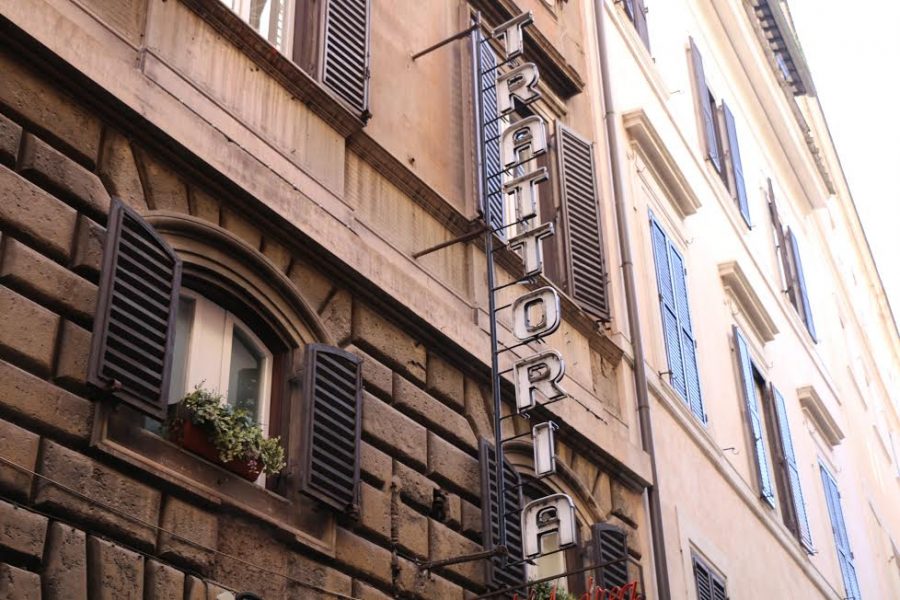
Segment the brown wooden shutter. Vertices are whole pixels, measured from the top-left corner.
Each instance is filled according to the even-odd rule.
[[[576,527],[576,545],[567,549],[564,551],[566,571],[574,571],[582,569],[585,566],[584,561],[584,557],[586,550],[582,543],[581,527]],[[586,584],[587,573],[583,572],[578,572],[567,576],[567,585],[569,594],[579,598],[588,591]]]
[[[126,206],[117,198],[113,198],[110,208],[88,370],[88,381],[142,412],[159,419],[165,418],[168,399],[175,320],[181,276],[181,261],[170,246],[137,212]]]
[[[717,126],[709,89],[706,82],[702,59],[701,55],[692,38],[689,38],[690,50],[694,81],[695,95],[701,123],[701,127],[703,134],[705,156],[710,160],[717,171],[722,173],[722,163],[718,139]]]
[[[523,548],[520,513],[522,502],[521,479],[514,467],[505,461],[503,472],[505,487],[504,497],[508,555],[505,566],[501,557],[496,557],[486,562],[486,584],[493,589],[497,589],[522,585],[526,581],[525,565],[521,562],[523,557]],[[499,545],[498,498],[496,472],[496,455],[493,445],[487,440],[481,437],[479,445],[479,456],[482,482],[481,489],[481,499],[483,534],[483,545],[486,551]]]
[[[326,8],[324,34],[324,48],[322,81],[353,108],[363,114],[364,119],[368,118],[369,38],[369,0],[328,0]]]
[[[358,511],[359,503],[361,413],[362,409],[362,359],[341,349],[323,344],[310,344],[306,349],[303,379],[304,403],[304,414],[301,461],[302,469],[300,484],[302,491],[338,509],[355,515]]]
[[[606,523],[594,523],[592,527],[592,551],[594,558],[594,564],[598,565],[621,559],[627,559],[627,538],[625,533],[622,529]],[[628,565],[627,560],[618,560],[620,561],[596,569],[595,580],[597,585],[608,590],[614,587],[622,587],[628,583]]]
[[[650,50],[649,34],[647,24],[647,11],[645,7],[644,0],[633,0],[632,8],[633,12],[632,19],[636,30],[646,48]]]
[[[603,321],[610,321],[610,311],[607,282],[607,273],[592,148],[591,144],[561,124],[557,122],[557,136],[565,237],[568,253],[568,275],[569,293],[585,311]]]

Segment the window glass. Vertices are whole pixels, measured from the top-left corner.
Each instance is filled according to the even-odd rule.
[[[289,5],[289,0],[222,0],[223,3],[239,16],[270,43],[282,52],[287,53],[288,49],[286,42],[285,27]]]
[[[177,310],[175,340],[173,354],[171,381],[168,404],[174,404],[180,401],[187,391],[185,383],[188,345],[194,317],[194,299],[186,296],[180,296]]]
[[[544,535],[541,539],[541,547],[542,555],[534,560],[535,565],[529,569],[529,579],[536,580],[562,574],[566,572],[565,552],[559,551],[559,544],[558,533],[554,532]],[[551,583],[558,590],[567,590],[567,577],[563,576],[556,580]]]
[[[243,330],[238,327],[234,327],[233,331],[231,357],[228,377],[229,379],[227,398],[228,403],[251,414],[257,422],[263,421],[263,416],[259,414],[261,384],[260,377],[263,364],[263,358]]]

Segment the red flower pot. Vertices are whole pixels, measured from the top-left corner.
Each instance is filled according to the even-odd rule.
[[[182,422],[179,442],[182,447],[252,482],[257,479],[261,471],[261,463],[256,460],[233,460],[226,463],[219,458],[219,452],[209,438],[207,431],[194,423],[187,417]]]

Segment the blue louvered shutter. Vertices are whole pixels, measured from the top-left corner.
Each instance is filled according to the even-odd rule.
[[[737,136],[735,123],[733,115],[723,100],[722,108],[728,144],[728,148],[734,188],[732,191],[738,204],[741,214],[749,227],[751,222],[740,153]]]
[[[656,220],[651,217],[651,233],[662,319],[662,323],[672,386],[685,398],[687,397],[684,375],[683,359],[675,298],[674,284],[672,280],[668,254],[669,241]]]
[[[831,475],[824,466],[820,464],[820,470],[830,519],[846,594],[846,600],[861,600],[861,595],[859,589],[855,568],[853,564],[853,556],[850,546],[840,502],[840,495],[836,483]]]
[[[801,487],[800,478],[784,401],[780,392],[772,385],[772,394],[782,447],[783,455],[790,493],[792,497],[796,522],[796,531],[803,545],[810,554],[814,551],[812,544],[810,529],[806,513],[806,509]]]
[[[364,118],[368,118],[369,42],[369,0],[327,0],[324,30],[324,57],[322,67],[322,81],[351,107],[361,113]]]
[[[486,213],[487,221],[491,227],[497,229],[505,224],[504,196],[502,190],[503,178],[501,174],[503,168],[501,163],[500,144],[501,123],[498,117],[496,83],[496,57],[491,47],[486,41],[483,35],[479,34],[480,52],[480,78],[482,94],[482,111],[480,125],[483,129],[484,146],[482,150],[487,179],[484,192],[486,205],[483,209]],[[505,237],[505,229],[497,231],[501,237]]]
[[[786,235],[786,239],[788,246],[796,277],[797,293],[799,305],[798,309],[802,310],[802,317],[808,330],[814,341],[817,341],[816,332],[810,308],[803,269],[796,237],[789,228]]]
[[[706,152],[706,157],[710,160],[717,171],[722,172],[722,160],[720,155],[717,128],[708,86],[706,82],[702,58],[700,53],[693,40],[690,38],[690,52],[694,78],[694,88],[701,119],[701,125],[703,132],[704,148]]]
[[[679,332],[683,360],[684,376],[686,393],[685,397],[693,413],[704,422],[705,418],[700,389],[695,339],[693,334],[687,293],[686,274],[683,258],[669,241],[669,248],[671,275],[674,286],[676,305],[678,310]]]
[[[776,502],[767,458],[767,450],[763,434],[762,421],[753,373],[753,368],[747,345],[745,340],[736,327],[733,327],[737,359],[741,375],[742,385],[751,437],[757,464],[757,471],[761,497],[774,507]]]

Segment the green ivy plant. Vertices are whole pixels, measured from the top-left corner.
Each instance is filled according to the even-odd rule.
[[[208,432],[210,440],[217,450],[221,461],[227,463],[233,460],[258,461],[265,473],[271,475],[280,472],[285,466],[284,451],[279,437],[265,438],[260,427],[247,410],[231,407],[221,395],[198,386],[193,391],[185,396],[167,421],[167,430],[176,432],[185,418]]]
[[[530,585],[528,598],[534,600],[550,600],[553,589],[553,587],[549,581],[536,584]],[[578,600],[575,596],[564,590],[557,588],[555,595],[555,600]]]

